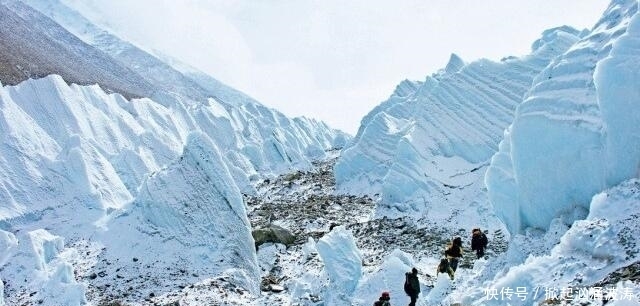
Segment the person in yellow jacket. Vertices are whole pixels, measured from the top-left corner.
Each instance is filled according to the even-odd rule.
[[[449,266],[454,272],[454,274],[457,269],[458,263],[461,258],[462,258],[463,254],[462,243],[462,239],[459,237],[455,237],[452,241],[447,247],[445,251],[445,255],[449,262]]]
[[[454,272],[452,268],[451,268],[447,259],[445,258],[443,258],[437,268],[436,277],[437,277],[439,273],[447,273],[450,277],[452,281],[454,278]]]

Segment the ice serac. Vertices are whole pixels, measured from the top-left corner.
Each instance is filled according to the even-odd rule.
[[[638,262],[640,250],[636,237],[640,234],[640,180],[631,179],[594,196],[591,201],[589,215],[583,220],[576,221],[560,240],[559,244],[552,248],[548,255],[530,257],[523,264],[510,268],[507,273],[484,285],[485,288],[515,288],[519,286],[529,288],[543,288],[592,287],[611,273],[619,269]],[[464,305],[503,305],[505,301],[488,300],[485,294],[476,289],[476,294],[466,294],[470,297],[475,296],[475,302],[465,301]],[[545,298],[545,293],[536,295],[530,290],[526,297],[527,305],[535,305]],[[629,305],[638,305],[638,295],[628,298]],[[622,300],[622,291],[616,300]]]
[[[55,21],[88,44],[105,53],[143,77],[158,89],[149,98],[167,108],[181,110],[181,117],[187,108],[197,107],[199,120],[195,123],[186,118],[185,122],[192,125],[199,125],[211,137],[222,152],[226,163],[230,167],[237,184],[247,193],[251,188],[247,185],[246,177],[255,177],[259,171],[262,175],[300,168],[308,168],[312,159],[325,156],[325,150],[342,147],[351,136],[330,128],[321,122],[306,118],[288,118],[276,110],[266,107],[251,97],[222,83],[209,75],[165,55],[153,55],[99,27],[73,9],[58,0],[46,1],[24,0],[30,5]]]
[[[499,151],[493,158],[485,179],[490,199],[496,211],[512,233],[517,233],[528,227],[547,229],[551,221],[561,215],[567,216],[566,220],[570,221],[583,216],[578,212],[588,210],[590,198],[597,192],[620,181],[637,175],[640,152],[638,132],[631,128],[639,122],[638,107],[640,96],[636,85],[637,73],[634,68],[638,58],[637,30],[632,27],[638,8],[638,1],[613,1],[601,19],[589,33],[566,52],[553,61],[536,78],[531,89],[518,109],[511,127],[507,130]]]
[[[188,137],[182,154],[171,164],[151,176],[142,184],[140,193],[132,205],[106,225],[107,229],[104,233],[103,241],[110,241],[106,256],[115,259],[125,256],[139,256],[145,260],[152,258],[143,258],[146,254],[163,254],[159,261],[154,262],[153,267],[147,267],[153,274],[162,274],[175,267],[188,267],[191,273],[213,277],[228,274],[233,275],[237,284],[257,294],[259,274],[254,244],[241,193],[234,183],[230,173],[223,161],[221,154],[209,137],[200,132],[193,132]],[[143,244],[135,243],[124,248],[116,246],[123,235],[140,239],[131,241],[149,241]],[[175,280],[168,275],[166,277],[167,286],[175,285]],[[123,267],[124,274],[131,267]]]
[[[98,86],[68,85],[57,75],[0,88],[0,130],[3,140],[0,149],[0,196],[3,200],[0,210],[1,228],[16,231],[47,227],[54,234],[73,241],[86,239],[104,245],[106,251],[99,255],[109,259],[130,257],[130,251],[137,250],[139,254],[159,253],[171,254],[170,258],[182,258],[201,275],[226,275],[234,279],[240,287],[254,292],[257,288],[253,244],[238,185],[250,186],[251,175],[267,175],[293,167],[302,167],[314,157],[321,157],[326,149],[333,146],[336,134],[324,124],[305,118],[291,119],[258,104],[246,104],[235,107],[222,104],[212,98],[203,103],[187,108],[178,101],[169,108],[147,98],[128,101],[118,94],[107,94]],[[132,218],[125,216],[113,219],[115,215],[142,216],[129,226],[114,226]],[[16,269],[15,260],[3,263],[4,272]],[[260,125],[258,115],[269,118],[270,126]],[[155,240],[147,233],[156,233],[167,240]],[[168,281],[176,278],[150,271]],[[136,246],[131,246],[121,237],[130,237]],[[165,262],[167,266],[174,267],[183,263]],[[118,234],[107,234],[115,228],[119,228]],[[269,141],[262,140],[263,135],[270,135]],[[130,207],[148,207],[139,211]],[[228,249],[230,253],[211,251]],[[18,298],[11,292],[11,302]],[[93,234],[107,229],[104,234]]]
[[[634,127],[640,126],[640,88],[638,84],[640,80],[640,16],[636,13],[629,23],[627,30],[613,45],[609,56],[597,64],[594,79],[597,92],[598,103],[605,126],[606,164],[606,181],[608,185],[614,185],[623,180],[633,177],[640,177],[640,130]]]
[[[52,234],[44,229],[37,229],[24,233],[19,233],[19,238],[8,232],[0,232],[1,245],[8,247],[0,259],[5,258],[1,263],[3,267],[3,277],[12,281],[7,288],[6,302],[10,305],[17,304],[16,295],[25,295],[22,301],[31,304],[41,304],[46,301],[46,305],[86,305],[85,286],[76,281],[74,271],[70,261],[77,253],[70,249],[65,249],[63,238]]]
[[[450,57],[449,61],[446,66],[445,65],[444,71],[451,73],[454,73],[459,71],[465,66],[465,62],[456,54],[451,54]]]
[[[402,287],[397,284],[404,284],[405,277],[405,273],[416,266],[412,255],[395,248],[385,259],[376,272],[365,274],[359,283],[357,288],[353,295],[352,303],[358,305],[367,305],[373,297],[378,297],[382,291],[386,291],[390,293],[392,305],[403,305],[409,303],[409,299]]]
[[[452,55],[446,67],[422,82],[402,82],[390,98],[364,117],[357,135],[342,153],[335,168],[336,182],[340,191],[379,194],[381,198],[378,214],[418,212],[417,216],[431,214],[435,217],[444,210],[451,211],[450,207],[442,210],[434,209],[434,203],[444,203],[469,207],[471,202],[477,202],[478,208],[486,203],[483,194],[483,175],[490,158],[497,150],[505,128],[512,122],[515,109],[530,86],[535,76],[546,67],[551,60],[565,51],[579,39],[579,31],[566,27],[546,30],[530,55],[496,62],[484,59],[465,64],[456,54]],[[459,214],[460,218],[476,218],[477,212],[469,214]]]
[[[320,256],[325,266],[325,271],[329,278],[330,282],[328,290],[325,297],[328,304],[337,305],[347,303],[351,300],[351,295],[356,288],[362,275],[362,258],[356,244],[353,236],[351,232],[341,226],[336,228],[319,240],[316,246]]]

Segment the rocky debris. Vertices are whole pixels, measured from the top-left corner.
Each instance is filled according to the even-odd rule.
[[[621,281],[631,281],[636,283],[640,283],[640,261],[630,265],[619,269],[611,273],[606,277],[602,280],[594,284],[593,287],[610,287],[616,284]]]
[[[316,241],[337,226],[344,226],[353,232],[357,245],[361,252],[364,266],[375,268],[396,248],[412,254],[417,258],[428,256],[438,258],[444,255],[445,246],[456,236],[462,237],[465,253],[458,267],[471,269],[476,259],[476,254],[470,248],[471,229],[437,226],[430,226],[435,223],[429,219],[414,220],[409,217],[393,219],[388,218],[372,219],[373,211],[376,205],[376,200],[367,196],[336,194],[332,169],[336,159],[330,159],[313,164],[315,168],[309,171],[298,171],[265,180],[257,186],[258,193],[254,196],[245,195],[249,218],[253,228],[266,228],[273,224],[282,225],[290,230],[296,237],[295,242],[287,246],[285,250],[274,254],[273,266],[264,271],[261,287],[263,297],[267,303],[278,301],[273,289],[286,288],[287,283],[303,273],[295,269],[320,272],[324,265],[313,249],[305,251],[304,245],[311,237]],[[489,245],[485,255],[491,257],[506,250],[508,244],[501,230],[486,233],[489,239]],[[310,296],[301,297],[299,302],[305,305],[310,302],[316,303],[321,299]],[[445,221],[438,224],[453,224]]]
[[[316,239],[321,237],[335,226],[360,222],[368,219],[375,205],[374,200],[367,196],[335,195],[335,182],[332,171],[336,158],[314,163],[315,169],[308,171],[298,171],[270,179],[265,180],[257,186],[258,196],[245,195],[245,200],[248,207],[248,215],[253,228],[267,228],[275,224],[281,224],[289,229],[296,238],[295,243],[301,244],[307,241],[309,237]]]
[[[284,291],[284,287],[280,285],[279,284],[281,279],[279,280],[272,274],[268,274],[267,276],[263,277],[260,286],[261,291],[266,292],[264,291],[280,292]]]
[[[271,224],[264,228],[259,228],[252,231],[252,235],[255,242],[256,250],[261,245],[268,242],[275,243],[280,243],[288,246],[292,244],[296,241],[296,237],[288,230],[277,225]]]
[[[283,243],[274,254],[273,263],[264,267],[260,288],[262,292],[259,298],[266,304],[281,305],[296,304],[309,305],[321,302],[322,292],[310,292],[293,302],[288,294],[279,294],[290,289],[293,280],[310,271],[320,277],[324,265],[311,243],[307,244],[310,237],[316,241],[337,226],[343,226],[352,231],[363,257],[363,264],[373,269],[391,252],[396,248],[412,254],[417,258],[428,256],[436,258],[442,256],[446,244],[455,236],[463,237],[465,253],[459,268],[472,268],[476,255],[469,249],[470,239],[470,229],[430,226],[434,220],[403,218],[393,219],[387,218],[371,219],[376,202],[372,197],[336,194],[332,170],[335,159],[314,163],[315,168],[308,171],[300,171],[265,180],[257,186],[258,193],[254,196],[245,196],[249,218],[254,229],[253,236],[257,246],[266,243]],[[206,273],[195,274],[186,267],[177,267],[151,273],[155,258],[130,257],[119,260],[104,257],[106,250],[83,241],[71,243],[84,254],[85,263],[76,263],[78,280],[88,283],[87,298],[94,301],[132,303],[143,305],[200,305],[223,300],[230,301],[227,305],[244,305],[254,303],[256,297],[224,278],[206,280]],[[488,232],[489,246],[486,254],[490,257],[505,250],[507,245],[502,231]],[[152,295],[142,284],[153,283],[159,277],[168,277],[176,281],[173,287],[158,286]],[[199,275],[205,275],[205,280],[195,280]],[[124,285],[110,286],[115,283]]]
[[[118,300],[113,300],[111,301],[103,301],[98,304],[98,306],[123,306],[127,305]]]

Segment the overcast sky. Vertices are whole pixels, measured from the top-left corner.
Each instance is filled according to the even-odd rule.
[[[222,1],[186,0],[64,0],[99,24],[106,26],[118,35],[147,49],[154,49],[179,59],[252,96],[267,106],[273,107],[290,116],[307,116],[323,120],[332,126],[355,135],[362,117],[379,103],[387,99],[397,84],[404,79],[420,80],[445,66],[451,53],[456,53],[468,62],[483,57],[496,60],[509,55],[525,55],[544,29],[567,24],[579,28],[592,28],[610,1],[605,0],[539,0],[535,1],[495,0],[408,0],[398,1],[346,0],[338,1],[272,0]]]

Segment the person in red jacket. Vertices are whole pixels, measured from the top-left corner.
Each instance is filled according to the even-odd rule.
[[[385,292],[387,291],[383,292],[382,293],[378,301],[374,302],[373,306],[391,306],[390,302],[390,296],[389,292]]]

